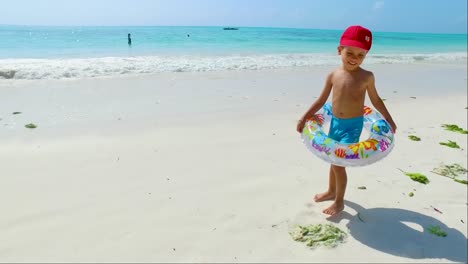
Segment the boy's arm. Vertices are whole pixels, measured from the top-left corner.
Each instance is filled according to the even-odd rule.
[[[326,102],[330,94],[332,87],[332,74],[334,73],[331,73],[327,76],[324,87],[320,95],[312,104],[309,108],[304,114],[298,121],[297,127],[296,130],[300,133],[302,133],[303,128],[307,119],[317,112]]]
[[[383,116],[390,125],[392,129],[392,132],[395,133],[397,128],[397,127],[392,118],[383,101],[378,94],[375,85],[375,79],[373,74],[371,72],[369,83],[367,87],[367,92],[369,96],[370,100],[373,105]]]

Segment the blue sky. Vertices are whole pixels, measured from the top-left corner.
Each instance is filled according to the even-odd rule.
[[[239,26],[286,27],[326,29],[342,29],[352,24],[361,24],[375,31],[411,32],[452,33],[467,33],[467,0],[357,0],[353,1],[343,0],[13,0],[0,0],[1,9],[0,24],[15,25],[60,25],[64,26],[77,25],[144,25],[193,26]]]

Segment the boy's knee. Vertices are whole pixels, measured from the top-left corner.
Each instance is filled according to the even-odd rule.
[[[346,170],[346,168],[341,166],[332,165],[332,169],[336,172],[345,172]]]

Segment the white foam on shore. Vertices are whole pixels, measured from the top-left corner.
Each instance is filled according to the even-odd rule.
[[[273,55],[227,56],[156,56],[122,57],[86,58],[46,59],[0,59],[0,79],[23,79],[27,80],[50,79],[83,78],[113,76],[125,74],[141,74],[167,72],[199,72],[218,71],[275,69],[297,67],[312,67],[322,65],[338,65],[339,57],[334,54],[271,54]],[[423,63],[454,63],[467,64],[467,53],[440,53],[438,54],[373,54],[368,56],[365,64],[400,64]]]

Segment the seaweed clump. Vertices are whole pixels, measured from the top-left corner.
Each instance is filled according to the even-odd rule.
[[[403,171],[404,170],[398,169],[401,171],[407,176],[411,178],[414,182],[415,181],[419,182],[423,184],[428,184],[430,182],[428,178],[424,175],[420,173],[411,173]]]
[[[438,144],[443,145],[451,148],[455,148],[459,149],[460,147],[456,142],[449,140],[447,141],[449,142],[441,142]]]
[[[456,163],[450,165],[446,165],[442,163],[439,167],[433,169],[431,172],[436,173],[436,174],[450,178],[459,183],[464,184],[468,184],[468,180],[459,179],[458,177],[462,175],[465,175],[468,171],[467,169]]]
[[[413,141],[420,141],[422,140],[418,137],[414,135],[409,135],[408,138]]]
[[[296,241],[303,242],[310,248],[315,248],[319,246],[324,246],[332,248],[345,241],[347,234],[338,228],[330,224],[317,224],[315,225],[310,225],[304,226],[298,225],[293,228],[290,232],[291,237]]]
[[[446,237],[447,235],[447,233],[446,232],[442,230],[440,226],[429,226],[427,229],[428,232],[437,236],[442,237]]]
[[[468,134],[468,131],[461,128],[462,127],[458,127],[458,125],[454,124],[444,124],[441,126],[445,128],[445,130],[446,130],[459,133],[464,134]]]

